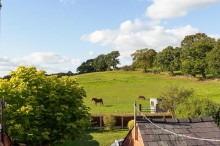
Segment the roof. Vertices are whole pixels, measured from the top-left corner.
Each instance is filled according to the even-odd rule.
[[[206,117],[202,118],[195,118],[173,119],[157,119],[152,120],[153,124],[148,121],[144,120],[138,121],[137,119],[138,126],[143,142],[145,146],[174,146],[179,145],[183,146],[190,145],[196,146],[207,145],[216,145],[220,146],[220,130],[214,122],[212,117]],[[202,140],[200,139],[214,139],[219,141],[214,141]],[[199,138],[199,141],[198,139],[194,138]]]

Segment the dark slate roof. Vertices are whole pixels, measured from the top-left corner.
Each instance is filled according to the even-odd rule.
[[[212,118],[213,117],[206,117],[202,118],[195,118],[173,119],[156,119],[152,120],[152,122],[161,127],[161,128],[154,125],[148,121],[146,120],[139,120],[137,119],[138,126],[145,146],[187,146],[191,145],[195,146],[208,145],[212,146],[210,145],[220,146],[220,142],[218,141],[212,141],[198,140],[180,136],[173,134],[161,129],[162,128],[175,133],[192,137],[208,139],[215,139],[220,140],[220,130],[215,123]]]

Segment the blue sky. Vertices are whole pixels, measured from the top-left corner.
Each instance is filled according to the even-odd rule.
[[[0,77],[9,74],[9,70],[15,70],[17,66],[21,65],[30,66],[35,66],[39,69],[43,69],[48,73],[66,72],[69,71],[76,72],[76,68],[84,61],[88,59],[94,58],[101,54],[107,54],[114,50],[120,51],[120,57],[121,65],[131,64],[131,59],[130,55],[136,50],[144,48],[152,48],[159,52],[168,45],[179,46],[181,41],[185,35],[194,34],[198,32],[203,32],[212,37],[220,38],[220,31],[219,27],[220,21],[219,17],[220,11],[220,0],[199,0],[195,1],[189,0],[2,0],[1,19],[0,57]]]

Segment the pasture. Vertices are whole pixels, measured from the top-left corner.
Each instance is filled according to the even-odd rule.
[[[90,112],[92,115],[105,114],[111,114],[120,115],[133,114],[133,104],[136,99],[137,104],[141,103],[145,105],[149,105],[149,100],[138,99],[139,96],[145,96],[145,98],[154,97],[160,97],[160,93],[165,90],[167,86],[171,84],[175,84],[185,88],[193,88],[195,91],[193,98],[209,98],[216,102],[220,103],[220,80],[201,81],[197,81],[199,80],[194,78],[180,77],[170,77],[166,74],[146,74],[139,71],[112,71],[108,72],[101,72],[85,74],[74,76],[79,84],[84,87],[84,88],[88,96],[84,99],[85,105],[91,108]],[[97,131],[91,131],[86,134],[83,139],[79,140],[66,142],[65,145],[85,145],[83,144],[98,146],[107,146],[114,142],[115,139],[120,139],[125,137],[128,133],[128,129],[124,130],[104,131],[103,130]],[[91,101],[93,97],[94,98],[103,98],[103,106],[100,106],[99,103],[95,107],[95,103]]]
[[[193,88],[195,91],[193,98],[209,98],[214,101],[220,103],[220,81],[216,79],[207,81],[199,81],[195,78],[189,78],[180,76],[178,77],[171,77],[164,73],[159,74],[143,73],[140,71],[111,71],[107,72],[101,72],[91,73],[79,75],[74,76],[79,84],[79,85],[83,86],[88,96],[84,99],[85,105],[91,108],[90,113],[93,114],[121,114],[133,114],[133,104],[135,99],[139,105],[140,102],[145,106],[149,105],[149,100],[138,100],[138,96],[145,96],[145,98],[154,97],[160,97],[161,92],[162,92],[171,84],[175,84],[185,88]],[[95,103],[90,100],[93,98],[103,98],[103,107],[99,103],[95,107]]]

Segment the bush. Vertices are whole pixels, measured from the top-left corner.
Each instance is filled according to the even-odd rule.
[[[212,116],[217,124],[220,126],[220,119],[219,115],[220,111],[220,105],[208,99],[199,99],[195,98],[197,99],[189,99],[181,104],[176,110],[176,113],[177,117],[187,117],[191,118],[196,117],[201,117]]]
[[[133,128],[134,124],[134,120],[130,120],[127,125],[128,129],[131,130]]]
[[[106,125],[106,130],[113,130],[116,122],[115,117],[112,115],[104,115],[103,120],[105,127]]]

